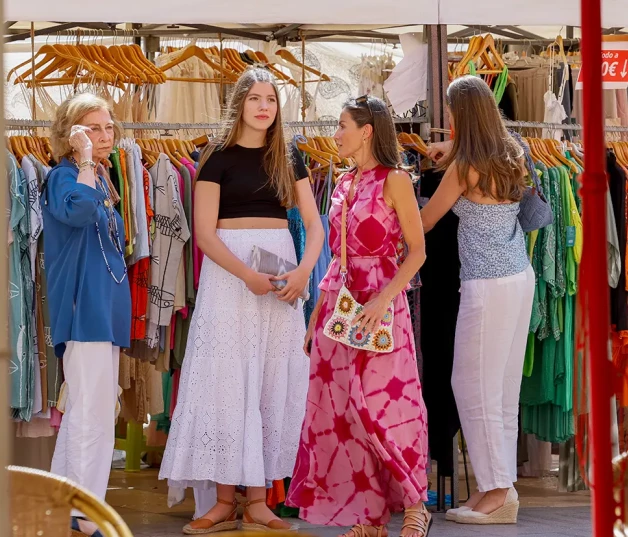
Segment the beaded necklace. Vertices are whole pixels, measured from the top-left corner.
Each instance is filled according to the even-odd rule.
[[[124,256],[124,251],[121,245],[117,222],[115,215],[115,210],[108,191],[102,183],[100,178],[96,173],[95,181],[96,189],[102,192],[106,197],[104,204],[105,210],[108,217],[109,238],[123,261],[124,268],[124,272],[120,280],[116,278],[108,262],[104,249],[98,222],[95,222],[101,253],[107,269],[112,278],[117,284],[121,284],[127,276],[127,268]],[[80,167],[75,158],[71,155],[69,159],[80,171]]]

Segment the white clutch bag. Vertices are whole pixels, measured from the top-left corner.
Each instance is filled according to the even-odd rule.
[[[278,276],[292,271],[296,269],[296,265],[264,249],[254,246],[251,255],[251,268],[257,272]],[[304,301],[309,300],[310,296],[308,288],[305,288],[299,297]],[[278,289],[282,289],[286,285],[286,281],[276,281],[272,284]],[[289,304],[296,309],[298,300],[295,300]]]

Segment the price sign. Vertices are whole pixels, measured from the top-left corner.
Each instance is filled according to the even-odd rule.
[[[602,67],[603,89],[624,89],[628,88],[628,41],[625,36],[603,36],[602,51]],[[576,89],[582,89],[582,68],[577,79]]]

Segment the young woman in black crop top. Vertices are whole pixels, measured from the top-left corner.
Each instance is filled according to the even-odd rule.
[[[266,505],[266,483],[292,476],[305,408],[310,366],[302,348],[306,329],[302,307],[293,308],[288,304],[298,298],[305,288],[323,245],[323,230],[305,166],[295,147],[284,142],[277,86],[271,74],[266,69],[252,69],[244,73],[234,87],[230,105],[230,120],[220,141],[203,150],[195,190],[194,224],[198,245],[205,255],[180,383],[179,396],[160,473],[171,485],[195,488],[198,518],[183,528],[186,534],[212,533],[237,528],[235,485],[247,486],[247,502],[243,521],[244,529],[289,529],[289,525],[275,517]],[[295,246],[288,228],[287,208],[297,205],[306,229],[306,249],[299,268],[279,278],[253,271],[248,265],[254,245],[296,264]],[[217,498],[204,507],[207,490],[216,486]],[[287,280],[285,288],[277,291],[275,281]]]

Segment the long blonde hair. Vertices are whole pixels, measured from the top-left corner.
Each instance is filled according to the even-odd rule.
[[[297,200],[294,169],[291,157],[284,136],[278,87],[272,74],[264,68],[254,67],[247,70],[242,74],[234,86],[227,112],[224,131],[217,137],[211,141],[203,151],[199,160],[199,167],[198,176],[202,167],[214,151],[230,147],[236,144],[241,134],[243,126],[243,111],[246,98],[255,83],[267,83],[273,85],[278,105],[277,114],[275,120],[268,130],[266,137],[266,151],[264,157],[264,168],[269,178],[269,184],[275,191],[282,205],[289,208],[295,206]]]
[[[470,184],[469,172],[472,167],[479,175],[479,180],[475,187],[484,196],[493,198],[498,201],[520,201],[525,187],[524,173],[520,161],[523,156],[523,150],[507,131],[492,91],[483,80],[474,76],[464,76],[453,81],[447,90],[447,102],[454,121],[455,137],[452,151],[439,167],[445,168],[452,164],[456,165],[459,177],[470,191],[474,186]]]

